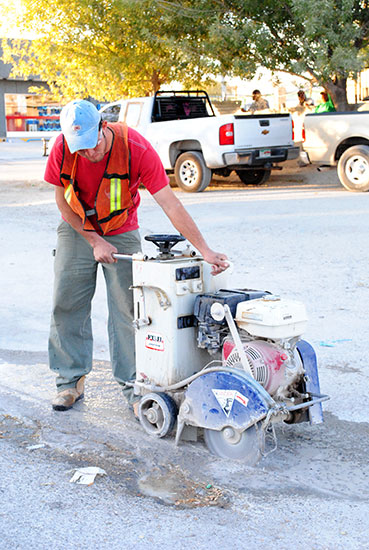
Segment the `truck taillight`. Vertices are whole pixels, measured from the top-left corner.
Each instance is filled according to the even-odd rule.
[[[294,123],[293,119],[291,119],[292,125],[292,141],[294,141],[295,136],[294,127]]]
[[[234,143],[234,127],[233,123],[229,123],[224,125],[219,128],[219,144],[222,145],[233,145]]]
[[[305,128],[303,124],[302,131],[302,140],[303,142],[307,139],[306,138]]]

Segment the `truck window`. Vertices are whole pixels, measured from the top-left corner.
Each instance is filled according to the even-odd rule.
[[[156,97],[152,118],[152,122],[166,121],[171,120],[184,120],[190,118],[199,118],[212,116],[208,111],[205,98],[171,96],[173,97]]]
[[[125,115],[125,121],[129,127],[134,127],[138,126],[141,114],[142,107],[142,103],[135,102],[131,102],[129,103],[128,103]]]
[[[119,104],[115,105],[111,105],[101,110],[102,121],[103,120],[105,120],[109,122],[117,122],[119,119],[119,115],[121,107],[121,106],[122,105]]]

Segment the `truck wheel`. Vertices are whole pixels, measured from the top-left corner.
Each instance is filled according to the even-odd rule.
[[[175,179],[178,186],[183,190],[187,192],[201,192],[208,186],[211,180],[212,172],[206,165],[202,153],[195,151],[183,153],[177,158],[175,165]]]
[[[343,153],[339,160],[337,168],[338,176],[342,185],[349,191],[360,192],[367,192],[369,189],[369,146],[363,145],[358,145],[349,148]]]
[[[260,168],[262,169],[246,170],[236,170],[236,174],[244,184],[249,185],[256,185],[265,183],[269,178],[271,173],[271,169],[266,169]]]

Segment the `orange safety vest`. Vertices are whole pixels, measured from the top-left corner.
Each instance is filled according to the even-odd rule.
[[[75,180],[78,158],[78,153],[71,154],[63,135],[63,157],[60,170],[60,180],[65,189],[64,194],[65,200],[75,213],[81,218],[84,230],[89,231],[97,231],[88,218],[93,215],[103,235],[122,227],[128,216],[128,209],[133,205],[132,196],[129,188],[130,180],[128,138],[128,129],[126,124],[120,123],[112,123],[107,126],[113,133],[113,140],[104,173],[96,194],[94,208],[86,208],[79,199],[79,192]]]

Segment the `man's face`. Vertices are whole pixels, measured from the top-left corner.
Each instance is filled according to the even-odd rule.
[[[261,95],[258,91],[257,93],[253,93],[252,96],[253,100],[256,101],[260,99]]]
[[[94,148],[86,149],[82,149],[77,151],[78,155],[79,155],[88,160],[89,162],[96,163],[100,162],[104,157],[106,153],[107,146],[107,142],[105,133],[105,129],[107,124],[105,120],[102,125],[101,129],[98,134],[98,138],[96,146]]]

